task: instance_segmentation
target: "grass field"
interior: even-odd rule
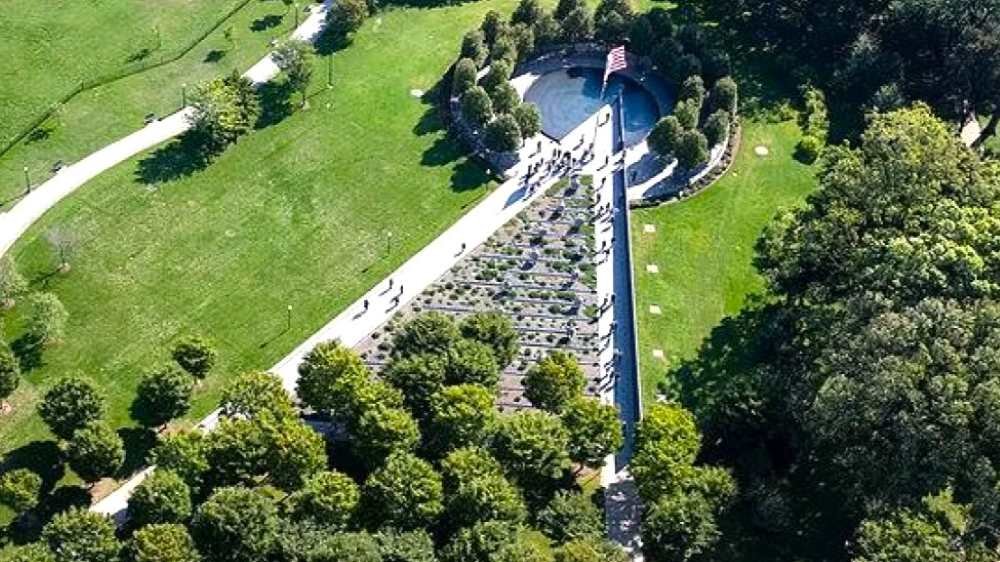
[[[191,420],[204,415],[216,405],[219,388],[228,375],[250,368],[266,368],[439,233],[486,193],[490,181],[479,166],[462,157],[462,148],[447,140],[433,109],[413,93],[432,88],[453,58],[461,36],[490,8],[511,9],[515,0],[493,0],[445,8],[394,10],[369,19],[351,46],[334,54],[335,87],[327,92],[319,71],[309,110],[299,111],[244,138],[206,169],[181,176],[172,144],[136,158],[97,178],[44,217],[13,249],[15,260],[36,288],[56,292],[72,314],[64,341],[44,354],[44,365],[27,374],[26,381],[11,399],[16,409],[0,424],[0,447],[14,458],[30,455],[29,443],[50,438],[34,410],[41,393],[63,374],[83,373],[97,381],[107,394],[112,424],[129,426],[128,409],[138,377],[167,356],[167,348],[180,332],[198,331],[216,340],[222,364],[199,391]],[[73,232],[81,241],[68,275],[53,275],[53,256],[43,234],[56,224]],[[6,327],[8,340],[15,338],[20,328],[16,308]],[[386,256],[386,234],[393,231],[392,253]],[[291,330],[286,328],[286,306],[293,305]]]
[[[182,104],[181,84],[188,85],[238,69],[243,72],[266,53],[270,39],[287,36],[294,24],[294,17],[279,0],[253,0],[185,56],[174,62],[79,94],[25,139],[0,158],[0,207],[13,204],[24,191],[23,167],[28,166],[32,183],[37,184],[49,177],[52,164],[59,160],[70,163],[141,127],[145,114],[167,115]],[[52,81],[59,77],[58,70],[64,67],[73,69],[71,76],[88,69],[105,69],[113,66],[112,62],[146,45],[144,34],[152,33],[148,25],[123,20],[114,24],[115,33],[90,31],[101,37],[110,37],[109,44],[93,51],[93,56],[109,60],[105,66],[83,60],[51,58],[49,62],[26,66],[20,63],[12,72],[23,79],[0,84],[0,115],[13,114],[11,119],[0,117],[0,137],[17,122],[16,112],[31,113],[30,108],[40,109],[62,94],[62,89]],[[187,41],[198,35],[236,4],[238,0],[172,0],[156,3],[117,0],[100,5],[177,5],[176,9],[157,8],[156,21],[165,20],[170,13],[184,18],[186,28],[169,34]],[[32,51],[31,61],[42,54],[31,49],[29,40],[9,41],[3,33],[4,19],[0,17],[0,65],[13,65],[19,51]],[[88,3],[66,3],[70,11],[94,8]],[[167,45],[167,33],[161,28],[164,44],[160,51],[176,51],[177,45]],[[224,39],[224,29],[233,26],[234,43]],[[54,6],[38,7],[26,12],[43,11],[51,16]],[[27,28],[35,20],[30,17],[23,23],[18,13],[18,26]],[[54,28],[60,25],[54,21],[34,25]],[[118,43],[130,34],[139,34],[124,44]],[[98,19],[100,13],[92,13],[87,21]],[[149,8],[137,11],[148,15]]]
[[[81,82],[125,68],[160,59],[178,51],[238,4],[240,0],[164,0],[153,2],[138,0],[113,0],[101,2],[77,2],[66,0],[44,3],[21,0],[10,0],[4,4],[4,15],[0,20],[0,75],[5,76],[0,86],[0,144],[8,140],[31,119]]]
[[[752,265],[753,247],[763,228],[779,208],[797,205],[814,186],[813,169],[794,160],[792,155],[800,134],[795,122],[770,123],[764,120],[744,119],[742,144],[731,171],[714,185],[692,198],[681,203],[634,211],[632,215],[632,238],[635,267],[637,321],[639,328],[639,362],[644,403],[649,404],[654,399],[657,383],[682,360],[695,355],[702,341],[723,318],[739,311],[750,296],[761,292],[764,284]],[[755,156],[753,148],[759,145],[767,146],[771,154],[766,157]],[[646,264],[657,264],[658,274],[646,273]],[[645,223],[655,225],[656,233],[643,233]],[[662,315],[650,314],[650,305],[660,306]],[[663,350],[664,359],[654,358],[653,350]]]

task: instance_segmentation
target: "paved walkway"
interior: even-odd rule
[[[186,107],[133,133],[62,169],[53,177],[35,188],[8,211],[0,213],[0,256],[6,253],[23,233],[48,210],[94,177],[133,156],[181,134],[190,127],[187,117],[192,113],[192,107]],[[314,6],[310,14],[292,34],[293,38],[314,41],[322,31],[330,0],[322,5]],[[275,78],[280,71],[269,54],[243,74],[257,85]]]

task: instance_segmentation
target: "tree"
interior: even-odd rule
[[[485,125],[492,119],[493,113],[492,102],[486,90],[479,86],[473,86],[462,96],[461,103],[461,108],[462,116],[474,127],[481,127]]]
[[[513,562],[519,560],[523,562],[552,562],[552,556],[546,540],[541,534],[518,523],[506,521],[485,521],[463,529],[443,549],[441,558],[445,562]]]
[[[673,115],[685,130],[690,130],[695,129],[698,125],[700,108],[691,100],[680,100],[675,105]]]
[[[404,356],[422,353],[446,353],[459,338],[458,329],[450,317],[438,312],[426,312],[415,317],[404,324],[392,339],[393,356]]]
[[[567,431],[558,417],[550,413],[538,411],[525,411],[502,417],[498,432],[493,445],[494,454],[508,472],[523,489],[541,489],[555,479],[560,478],[571,463],[567,452],[569,437]]]
[[[291,491],[300,488],[308,478],[324,469],[327,461],[325,443],[322,436],[297,417],[291,416],[283,416],[277,417],[268,412],[256,420],[261,427],[262,437],[265,449],[264,464],[268,473],[269,481],[282,490]]]
[[[223,78],[218,78],[199,84],[188,98],[193,111],[189,117],[191,135],[201,143],[209,153],[219,151],[235,141],[241,136],[251,131],[260,113],[259,101],[252,82],[236,73]]]
[[[581,493],[565,491],[558,491],[546,507],[537,514],[538,528],[547,536],[557,543],[562,544],[575,540],[586,538],[600,538],[604,536],[605,525],[603,515],[591,499]]]
[[[301,104],[303,108],[306,104],[306,92],[313,73],[311,57],[313,50],[311,44],[301,40],[291,39],[283,42],[272,52],[271,57],[277,66],[285,73],[288,84],[292,90],[300,93],[302,99]]]
[[[515,61],[519,63],[528,60],[535,51],[535,45],[536,41],[533,27],[525,24],[517,24],[512,27],[509,34],[509,38],[513,45],[516,54]],[[501,53],[501,57],[506,55]]]
[[[137,527],[153,524],[178,523],[186,522],[193,512],[191,490],[180,476],[169,470],[158,469],[135,488],[128,502],[128,517],[131,523]]]
[[[465,338],[478,341],[491,347],[497,365],[501,368],[507,367],[516,356],[519,350],[519,336],[510,318],[505,314],[498,312],[477,312],[464,318],[459,325],[461,335]]]
[[[797,213],[786,213],[769,227],[760,241],[757,265],[774,291],[796,301],[806,298],[826,303],[845,302],[860,293],[859,287],[891,302],[913,304],[929,296],[963,299],[1000,296],[994,273],[1000,268],[986,241],[997,232],[995,227],[979,222],[979,217],[991,215],[990,207],[998,196],[996,171],[977,160],[967,148],[957,142],[950,127],[933,116],[927,106],[874,115],[857,148],[827,147],[819,191],[807,200],[807,206]]]
[[[818,159],[823,149],[823,142],[815,136],[806,134],[802,137],[796,146],[796,157],[803,162],[809,164],[815,163]]]
[[[559,0],[556,8],[554,12],[554,17],[561,22],[567,18],[571,12],[577,9],[586,7],[585,3],[581,0]]]
[[[529,26],[535,26],[545,11],[538,0],[520,0],[511,17],[511,24],[523,24]]]
[[[42,530],[42,539],[48,546],[57,562],[118,562],[118,557],[121,546],[115,536],[115,525],[105,516],[72,506],[68,511],[57,514]]]
[[[382,526],[391,527],[401,530],[411,530],[429,526],[435,522],[443,510],[443,495],[441,479],[429,463],[409,453],[396,453],[389,457],[384,465],[373,473],[366,482],[363,491],[363,501],[367,507],[370,520]]]
[[[496,430],[497,419],[493,404],[493,395],[489,390],[474,384],[463,384],[444,388],[433,398],[427,435],[435,450],[443,452],[467,446],[485,446]]]
[[[204,474],[208,471],[209,466],[206,454],[206,438],[199,430],[186,430],[162,437],[149,453],[149,464],[157,466],[158,470],[170,471],[177,475],[193,490],[200,490],[203,483]]]
[[[299,524],[282,532],[282,559],[291,562],[385,562],[381,553],[381,545],[375,537],[366,532],[341,532],[332,534],[325,529]]]
[[[930,560],[946,562],[957,562],[981,560],[985,561],[991,558],[984,546],[963,535],[967,534],[970,514],[968,506],[953,503],[951,489],[947,489],[934,496],[925,496],[919,509],[899,509],[880,519],[872,518],[864,520],[858,530],[856,554],[852,562],[914,562]]]
[[[369,8],[366,0],[344,0],[332,5],[327,15],[328,27],[332,32],[344,37],[348,36],[359,29],[369,14]]]
[[[5,342],[0,339],[0,404],[16,390],[20,383],[20,365],[17,359]]]
[[[725,76],[717,81],[713,87],[710,94],[709,101],[710,111],[716,111],[721,110],[725,111],[731,115],[735,115],[737,104],[737,86],[734,80],[730,76]]]
[[[19,272],[9,254],[0,258],[0,308],[5,308],[13,306],[16,298],[25,293],[28,289],[28,285],[25,279]]]
[[[63,338],[69,314],[61,302],[55,294],[47,292],[32,293],[28,300],[29,306],[29,313],[26,332],[34,343],[41,345],[46,345],[57,342]]]
[[[561,26],[552,13],[543,13],[536,24],[534,25],[532,30],[536,46],[547,46],[555,44],[561,40],[562,32]]]
[[[120,470],[125,460],[125,451],[122,439],[107,423],[100,421],[93,421],[75,431],[66,451],[69,465],[85,482],[93,483],[102,478],[112,476]]]
[[[452,385],[459,384],[475,384],[491,390],[495,389],[499,382],[500,368],[490,347],[478,341],[463,338],[457,341],[449,351],[446,360],[444,372],[445,382]]]
[[[145,375],[138,385],[136,397],[132,409],[132,417],[147,427],[156,427],[164,425],[173,419],[182,416],[190,409],[192,392],[194,387],[194,380],[191,375],[171,365],[165,365]]]
[[[596,537],[585,537],[587,538],[576,539],[568,542],[555,552],[555,562],[626,562],[630,559],[627,553],[618,545]]]
[[[256,491],[246,488],[232,487],[217,490],[199,508],[192,522],[192,533],[199,551],[203,553],[209,562],[256,562],[266,559],[277,548],[279,520],[276,508],[272,501]]]
[[[39,407],[39,415],[57,437],[66,440],[71,438],[76,430],[103,417],[105,410],[105,402],[94,384],[88,379],[75,377],[62,379],[47,391]]]
[[[172,358],[182,369],[197,379],[202,380],[209,373],[216,363],[217,353],[211,343],[199,335],[190,335],[182,338],[176,343],[171,352]]]
[[[598,5],[594,15],[595,26],[595,34],[600,40],[610,43],[623,41],[628,38],[630,30],[635,19],[635,11],[629,0],[602,0]]]
[[[436,562],[437,558],[433,541],[430,535],[423,530],[406,532],[387,531],[376,534],[374,538],[378,541],[382,562]]]
[[[574,355],[558,350],[551,353],[529,370],[523,382],[525,395],[535,407],[552,412],[561,412],[571,400],[581,395],[586,385],[586,378]]]
[[[708,117],[703,127],[708,146],[713,147],[725,141],[730,125],[729,114],[722,110],[717,110]]]
[[[4,505],[17,514],[22,514],[35,508],[38,504],[42,486],[42,478],[30,470],[21,468],[12,470],[0,475],[0,504]]]
[[[646,555],[655,560],[671,560],[688,561],[709,550],[718,540],[720,533],[712,506],[701,494],[696,492],[689,494],[666,495],[647,507],[643,515],[642,527],[643,549]]]
[[[678,164],[682,169],[691,170],[708,162],[709,155],[707,139],[703,133],[697,130],[692,129],[684,132],[681,136],[678,146],[675,152]]]
[[[363,413],[351,437],[356,453],[371,468],[381,465],[390,454],[413,451],[420,440],[420,433],[416,422],[407,410],[399,408],[381,408],[377,407]]]
[[[520,97],[516,90],[510,83],[504,82],[497,87],[491,94],[491,98],[495,112],[500,115],[511,114],[521,102]],[[515,116],[515,124],[518,123]]]
[[[3,558],[4,562],[57,562],[54,556],[45,543],[38,542],[20,546],[15,546],[11,548],[5,558]]]
[[[482,30],[473,30],[466,33],[463,37],[460,54],[460,57],[472,60],[478,69],[484,64],[489,53],[489,50],[486,45],[484,36]]]
[[[527,139],[536,135],[541,131],[541,117],[536,106],[530,103],[519,103],[513,109],[512,114],[517,122],[523,139]]]
[[[252,420],[236,418],[222,418],[217,426],[207,437],[205,445],[205,458],[210,468],[204,475],[206,491],[219,487],[228,486],[257,484],[261,477],[267,473],[267,457],[269,448],[260,424]]]
[[[446,528],[453,529],[467,527],[483,521],[524,521],[527,511],[519,490],[505,478],[499,463],[484,450],[476,448],[469,447],[455,450],[446,456],[442,462],[442,472],[445,494],[445,506]]]
[[[409,410],[422,418],[429,414],[432,398],[445,384],[446,358],[437,354],[423,353],[408,356],[392,360],[386,367],[381,375],[384,379],[403,393],[405,405]]]
[[[563,411],[562,416],[563,424],[570,434],[569,449],[570,458],[575,462],[593,469],[598,469],[603,466],[606,458],[621,448],[624,443],[622,424],[615,406],[601,404],[600,400],[580,396],[568,402]]]
[[[355,515],[359,503],[360,493],[357,485],[351,478],[337,471],[320,471],[306,480],[302,488],[289,497],[290,511],[296,520],[311,521],[330,529],[344,530]]]
[[[194,543],[188,531],[182,524],[155,524],[141,528],[134,533],[130,547],[132,558],[135,562],[201,562],[202,558],[195,548]]]
[[[501,14],[495,10],[489,10],[485,15],[483,20],[480,26],[480,30],[483,34],[486,45],[492,47],[496,41],[506,31],[506,25]]]
[[[667,482],[666,486],[652,485],[662,471],[693,464],[701,445],[701,437],[696,428],[694,418],[690,412],[674,404],[653,404],[648,410],[637,426],[633,459],[630,464],[630,469],[643,496],[647,498],[655,498],[660,496],[674,484],[669,476],[659,479]]]
[[[257,371],[251,371],[239,375],[231,381],[223,391],[220,406],[222,416],[230,417],[245,417],[252,418],[265,412],[269,412],[277,417],[290,417],[295,415],[294,406],[279,377],[270,373]]]
[[[681,136],[684,130],[679,121],[675,115],[671,115],[659,120],[650,133],[647,140],[650,148],[653,152],[662,158],[667,158],[672,156],[679,145]]]
[[[371,377],[368,368],[355,352],[336,341],[318,343],[305,357],[299,365],[296,394],[301,401],[315,410],[327,413],[341,413],[344,407],[343,397],[338,393],[338,388],[346,379],[359,380],[367,380]]]
[[[469,58],[461,58],[455,65],[453,71],[452,96],[456,97],[460,97],[471,88],[476,85],[477,75],[477,67],[474,61]]]
[[[510,152],[518,149],[522,143],[522,138],[517,122],[514,117],[508,114],[499,115],[499,116],[487,125],[485,131],[485,142],[488,149],[498,152]]]
[[[580,6],[567,14],[562,21],[563,37],[565,41],[570,43],[583,42],[589,40],[593,34],[593,21],[591,15],[584,6]]]

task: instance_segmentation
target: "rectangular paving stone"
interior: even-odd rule
[[[663,350],[659,349],[654,349],[652,352],[654,358],[659,359],[664,359],[664,354]]]
[[[644,232],[647,233],[655,233],[656,229],[655,225],[651,224],[644,224]]]
[[[649,308],[649,312],[652,314],[659,315],[662,313],[661,308],[657,305],[650,305]]]
[[[646,268],[647,272],[651,273],[655,273],[654,274],[659,272],[658,266],[654,264],[647,264]]]

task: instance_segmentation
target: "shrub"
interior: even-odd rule
[[[679,91],[679,99],[684,100],[692,101],[699,109],[703,104],[705,92],[704,81],[700,75],[691,75],[684,80]]]
[[[519,103],[511,113],[517,122],[523,138],[527,139],[537,134],[541,131],[541,119],[540,114],[536,106],[530,103]]]
[[[698,126],[700,107],[692,100],[681,100],[676,103],[673,114],[684,129],[689,130],[694,129]]]
[[[712,147],[724,141],[730,124],[729,114],[722,110],[717,110],[708,117],[703,127],[703,131],[706,137],[709,148]]]
[[[176,343],[171,353],[173,359],[179,366],[191,375],[198,379],[204,379],[214,366],[218,355],[210,342],[198,335],[190,335],[183,338]]]
[[[678,165],[683,168],[689,170],[693,169],[707,162],[709,154],[708,149],[707,140],[702,132],[695,130],[684,131],[681,137],[675,155],[678,161]]]
[[[7,345],[0,339],[0,402],[10,396],[19,385],[20,381],[20,368],[18,360]]]
[[[717,81],[711,92],[709,100],[711,110],[722,110],[726,111],[732,115],[735,115],[737,103],[737,86],[734,80],[730,76],[725,76]]]
[[[476,127],[482,127],[492,119],[493,113],[492,102],[486,90],[479,86],[473,86],[462,96],[461,105],[463,117],[472,125]]]
[[[499,152],[509,152],[518,149],[521,145],[521,133],[516,120],[510,115],[501,115],[487,125],[485,133],[486,136],[485,141],[487,147],[491,150]]]
[[[814,163],[818,159],[823,147],[823,143],[815,136],[806,134],[801,138],[796,147],[796,158],[805,163],[810,164]]]
[[[676,116],[670,115],[660,120],[654,127],[648,137],[647,141],[651,150],[661,157],[665,158],[673,155],[680,141],[681,135],[684,133],[683,128]]]
[[[22,513],[34,508],[38,503],[42,485],[41,477],[27,469],[22,468],[9,471],[0,476],[0,504],[7,506],[16,513]]]
[[[476,85],[477,68],[475,62],[469,58],[462,58],[456,64],[453,71],[452,95],[457,97],[461,96],[471,88]]]

